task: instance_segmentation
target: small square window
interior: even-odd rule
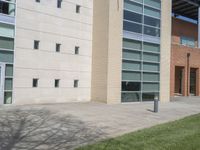
[[[79,80],[74,80],[74,88],[78,88],[78,86]]]
[[[62,0],[57,0],[57,8],[61,8],[62,4]]]
[[[38,87],[38,81],[39,79],[34,78],[32,83],[32,87]]]
[[[40,0],[34,0],[39,3],[40,3]]]
[[[40,41],[36,40],[34,40],[34,49],[39,49],[39,45]]]
[[[80,47],[76,46],[75,47],[75,54],[78,55],[79,53],[79,51]]]
[[[55,88],[58,88],[59,87],[60,79],[55,79],[55,85],[54,83]]]
[[[56,52],[60,52],[61,44],[58,44],[57,42],[56,47]]]
[[[76,13],[80,13],[80,10],[81,6],[80,5],[76,5]]]

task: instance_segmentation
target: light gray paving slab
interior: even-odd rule
[[[0,150],[16,150],[20,149],[25,150],[31,149],[47,150],[51,149],[52,150],[56,149],[63,150],[73,149],[78,146],[85,144],[94,142],[104,138],[113,137],[126,133],[153,126],[159,124],[179,119],[194,114],[200,113],[200,97],[190,97],[186,98],[179,98],[173,99],[173,102],[160,104],[159,113],[153,113],[153,102],[139,103],[127,104],[109,105],[98,103],[75,103],[61,104],[37,105],[15,106],[0,106]]]

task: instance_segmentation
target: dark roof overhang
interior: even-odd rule
[[[189,18],[196,20],[198,20],[198,8],[200,5],[200,0],[172,0],[172,14],[173,12],[175,16],[178,15],[179,15]]]

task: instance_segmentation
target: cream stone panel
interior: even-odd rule
[[[122,25],[123,19],[122,20],[123,12],[123,5],[122,0],[117,1],[113,0],[94,0],[93,31],[93,40],[92,73],[92,100],[101,102],[110,103],[121,103],[121,69],[122,47],[122,29],[123,29]]]
[[[171,23],[172,1],[170,0],[162,0],[161,21],[161,61],[160,66],[161,64],[160,71],[160,98],[161,102],[169,102],[170,100],[170,66],[171,48]]]
[[[109,0],[94,0],[93,10],[93,45],[92,50],[93,48],[92,57],[92,77],[91,100],[94,101],[102,102],[107,103],[107,82],[108,62],[108,42],[109,38],[108,34],[109,30]]]
[[[24,0],[18,0],[17,3],[16,29],[15,52],[14,76],[13,95],[13,104],[26,104],[47,103],[83,101],[89,101],[91,97],[91,87],[92,41],[92,20],[93,0],[87,0],[63,1],[61,9],[57,8],[57,0],[42,0],[40,4],[34,1]],[[32,78],[39,78],[39,83],[38,88],[32,88]],[[40,45],[38,50],[33,49],[34,40],[40,40]],[[60,87],[55,89],[54,85],[55,79],[60,79]],[[55,52],[56,44],[57,43],[61,44],[61,48],[60,53]],[[75,10],[77,4],[81,6],[81,10],[80,14],[76,14]],[[75,46],[80,46],[79,55],[74,55]],[[74,89],[74,80],[79,80],[79,87]]]
[[[108,56],[109,56],[108,63],[108,88],[107,103],[112,104],[121,103],[121,81],[122,61],[122,40],[123,34],[122,36],[123,30],[123,0],[117,0],[119,1],[114,0],[110,0],[110,2],[109,7],[110,5],[109,14],[109,37]]]

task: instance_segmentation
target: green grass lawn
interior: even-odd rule
[[[192,116],[176,121],[160,125],[147,129],[131,133],[115,138],[102,141],[93,145],[91,145],[79,148],[76,150],[200,150],[200,114]]]

